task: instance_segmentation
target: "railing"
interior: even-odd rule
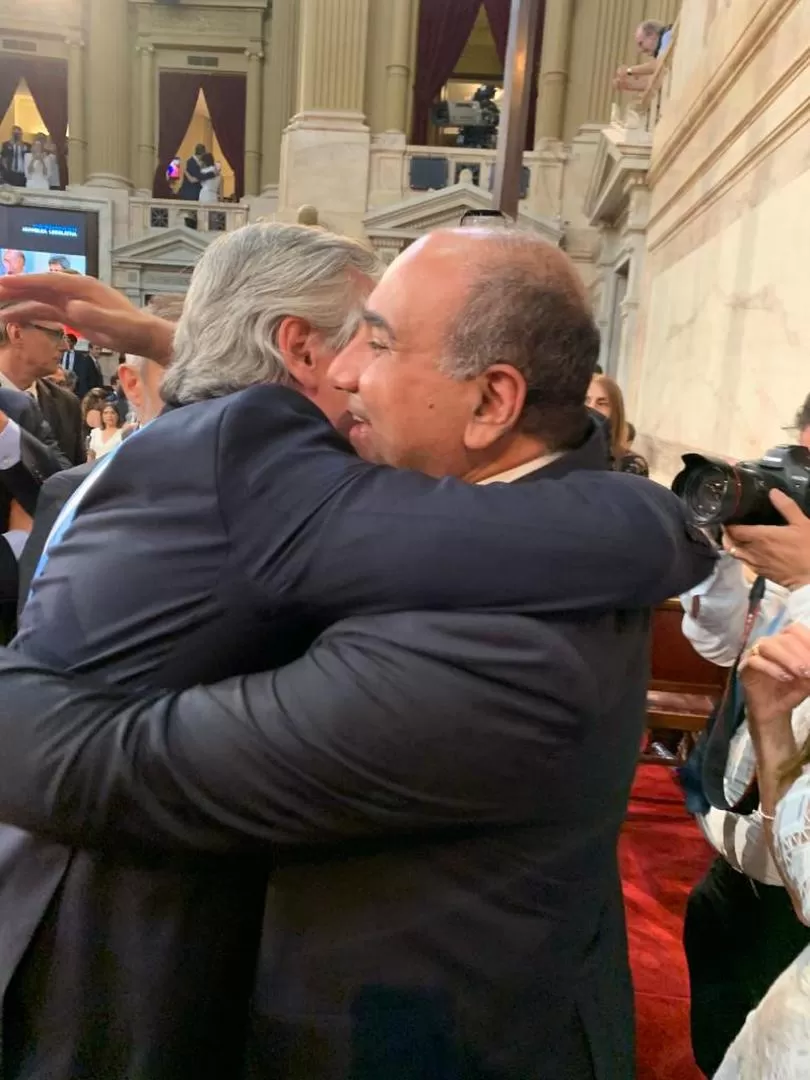
[[[403,172],[403,195],[415,191],[436,190],[462,182],[466,182],[485,191],[491,191],[493,187],[496,155],[495,149],[477,149],[458,147],[436,147],[408,146],[405,152]],[[528,164],[523,167],[521,186],[521,198],[528,197],[531,181],[531,170]],[[420,168],[419,162],[426,163]]]
[[[659,57],[649,85],[640,98],[639,111],[644,121],[644,126],[648,132],[652,133],[659,122],[663,109],[670,96],[673,60],[678,38],[679,20],[676,20],[671,32],[671,37],[666,49]]]
[[[134,238],[158,230],[185,226],[200,232],[213,233],[230,232],[246,224],[248,220],[248,208],[240,204],[224,203],[208,204],[172,199],[151,199],[134,196],[130,201],[130,236]]]

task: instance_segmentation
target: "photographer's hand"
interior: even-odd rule
[[[770,494],[770,501],[785,519],[786,524],[782,526],[731,526],[727,528],[724,545],[731,555],[749,566],[755,573],[791,590],[810,584],[810,519],[806,516],[797,503],[782,492],[774,490]]]

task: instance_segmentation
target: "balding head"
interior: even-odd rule
[[[442,229],[419,240],[393,263],[370,298],[366,332],[336,360],[331,373],[341,387],[352,394],[352,409],[369,423],[355,424],[350,437],[363,455],[439,475],[479,476],[493,465],[532,449],[535,455],[579,444],[589,424],[583,402],[598,355],[598,334],[590,314],[584,286],[568,256],[533,234],[499,229]],[[385,356],[395,357],[397,363],[383,364]]]

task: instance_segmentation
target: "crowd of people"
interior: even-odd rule
[[[61,273],[0,280],[0,596],[11,643],[0,655],[0,966],[4,1080],[242,1078],[502,1080],[630,1080],[634,1075],[632,995],[616,849],[645,725],[651,606],[682,595],[686,634],[702,654],[733,671],[749,705],[726,764],[734,787],[760,779],[753,815],[701,804],[697,816],[719,859],[691,897],[686,925],[695,1054],[705,1075],[743,1080],[784,1035],[767,1010],[791,997],[806,968],[810,885],[800,855],[809,823],[803,702],[810,691],[810,632],[802,629],[810,580],[810,523],[787,496],[774,496],[784,527],[729,527],[722,550],[693,525],[676,495],[647,478],[617,384],[598,370],[599,338],[579,276],[567,255],[531,234],[500,229],[439,230],[416,242],[385,271],[362,243],[302,225],[254,224],[218,238],[197,264],[187,297],[165,297],[141,311],[100,281]],[[75,462],[59,439],[57,397],[92,431],[86,460]],[[86,385],[99,348],[121,353],[116,386]],[[746,566],[772,583],[752,608]],[[81,351],[65,326],[97,345]]]

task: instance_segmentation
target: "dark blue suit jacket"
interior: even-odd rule
[[[265,387],[173,412],[126,442],[106,469],[99,469],[77,517],[54,552],[25,612],[17,649],[38,660],[134,689],[184,686],[257,670],[299,654],[317,632],[344,616],[410,609],[457,610],[590,618],[620,606],[644,607],[692,585],[709,573],[714,559],[707,545],[688,532],[680,506],[670,493],[637,477],[591,471],[522,485],[475,487],[367,465],[357,460],[312,405],[291,391]],[[41,1074],[52,1080],[105,1075],[159,1078],[236,1076],[260,931],[270,855],[233,845],[234,860],[222,862],[223,847],[211,854],[163,856],[136,847],[105,854],[66,849],[9,828],[0,833],[0,984],[5,988],[4,1045],[8,1080]],[[41,825],[7,805],[5,816],[23,825]],[[620,815],[615,798],[604,827],[615,830]],[[10,710],[16,686],[5,683],[0,698]],[[51,760],[47,791],[62,788]],[[172,800],[183,817],[185,796],[181,783]],[[626,759],[618,780],[619,801],[628,781]],[[598,873],[616,886],[611,860]],[[641,721],[638,707],[629,716],[635,738]],[[636,702],[644,677],[642,669],[630,692]],[[138,756],[138,734],[128,748]],[[104,789],[104,766],[95,779]]]

